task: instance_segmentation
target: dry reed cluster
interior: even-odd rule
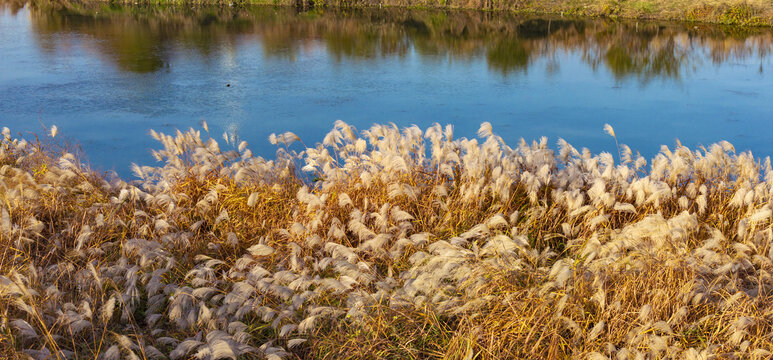
[[[4,128],[0,150],[0,357],[54,359],[178,359],[447,358],[470,359],[548,358],[635,359],[658,358],[770,358],[773,354],[773,171],[768,157],[764,162],[723,142],[695,152],[683,146],[665,147],[649,163],[622,144],[619,153],[593,155],[559,140],[557,152],[548,147],[547,139],[510,147],[484,122],[476,139],[455,138],[451,126],[424,129],[377,125],[361,132],[340,121],[319,145],[304,149],[294,134],[271,135],[270,141],[279,147],[273,161],[253,156],[247,146],[226,135],[221,144],[195,129],[170,135],[151,132],[163,147],[153,153],[163,166],[134,166],[136,182],[96,175],[50,142],[46,145],[15,138]]]

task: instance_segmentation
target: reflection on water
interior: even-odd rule
[[[53,55],[57,46],[68,46],[51,34],[75,33],[89,35],[93,40],[85,44],[102,56],[107,57],[123,70],[141,73],[159,71],[169,62],[173,44],[194,50],[204,58],[226,51],[235,51],[237,41],[259,39],[266,55],[293,60],[301,50],[320,45],[334,58],[367,59],[382,57],[405,57],[412,49],[421,56],[466,59],[483,53],[491,70],[504,74],[525,72],[537,58],[554,58],[557,51],[580,51],[586,63],[594,68],[605,67],[617,78],[634,77],[644,82],[659,78],[678,79],[703,57],[696,56],[696,47],[708,52],[709,58],[718,63],[756,56],[763,58],[773,49],[773,37],[770,31],[687,25],[626,22],[599,20],[533,19],[480,12],[448,12],[395,9],[382,10],[368,9],[316,11],[301,13],[289,8],[253,7],[235,9],[230,7],[210,8],[178,8],[102,6],[88,8],[69,6],[32,6],[30,12],[33,28],[40,47]],[[6,3],[12,13],[22,10],[23,3]]]
[[[126,174],[130,162],[151,162],[147,149],[156,145],[146,136],[149,127],[165,131],[193,126],[205,118],[214,132],[238,132],[260,155],[271,156],[274,149],[264,141],[271,132],[294,131],[311,145],[339,118],[364,129],[375,122],[396,122],[398,126],[452,123],[460,136],[473,136],[481,121],[490,121],[507,142],[548,136],[552,144],[559,137],[594,151],[614,151],[614,143],[600,131],[604,123],[613,123],[620,140],[649,157],[676,138],[692,148],[725,139],[763,156],[773,154],[773,105],[769,69],[772,61],[773,33],[768,29],[745,29],[700,25],[527,17],[481,12],[386,9],[333,10],[298,12],[291,8],[253,7],[123,7],[104,4],[91,6],[0,1],[0,124],[16,131],[41,131],[40,124],[55,124],[82,145],[94,164]]]

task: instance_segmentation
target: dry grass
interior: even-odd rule
[[[418,9],[463,9],[493,11],[503,11],[530,14],[552,14],[564,16],[603,17],[651,20],[670,20],[700,22],[747,26],[773,26],[773,2],[766,0],[246,0],[234,1],[212,0],[143,0],[140,4],[169,5],[242,5],[246,4],[292,6],[304,9],[333,7],[346,8],[381,7],[398,7]],[[130,4],[139,4],[135,1],[119,0],[113,3]],[[106,0],[86,0],[75,3],[98,3]],[[64,2],[69,4],[69,0],[54,0]]]
[[[545,2],[541,1],[532,1],[523,10],[544,13],[557,13],[573,15],[618,17],[636,19],[655,19],[705,22],[732,25],[759,26],[773,26],[773,3],[765,0],[550,0]]]
[[[83,166],[53,139],[31,144],[4,131],[0,149],[0,356],[7,358],[187,359],[250,358],[289,359],[438,358],[471,359],[538,358],[768,358],[773,355],[773,174],[768,157],[762,162],[724,142],[696,151],[665,147],[649,164],[621,144],[619,153],[592,155],[560,140],[556,152],[544,140],[511,148],[484,122],[476,139],[454,138],[452,127],[406,128],[376,125],[362,133],[339,121],[321,144],[311,148],[297,145],[294,133],[271,136],[279,151],[272,162],[252,155],[246,144],[219,143],[195,130],[169,135],[153,133],[163,148],[154,152],[162,167],[134,166],[138,180],[104,179]]]

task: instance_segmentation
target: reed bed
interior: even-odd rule
[[[621,144],[618,153],[594,155],[560,140],[554,151],[545,139],[510,147],[484,122],[476,139],[454,138],[452,126],[424,128],[377,125],[361,132],[339,120],[321,144],[306,148],[292,132],[270,136],[278,151],[273,161],[253,156],[246,143],[211,139],[206,126],[170,135],[151,132],[161,145],[154,153],[161,166],[133,166],[136,181],[96,174],[57,144],[55,127],[45,140],[26,141],[3,129],[0,151],[0,354],[5,358],[60,359],[429,359],[587,358],[591,359],[706,358],[770,358],[773,354],[773,174],[769,157],[762,161],[723,142],[693,151],[677,143],[648,161]]]

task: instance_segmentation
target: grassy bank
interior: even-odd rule
[[[245,5],[249,4],[264,5],[293,6],[303,8],[329,8],[396,7],[420,9],[461,9],[512,12],[520,14],[534,14],[589,17],[603,17],[648,20],[667,20],[710,23],[747,26],[773,26],[773,2],[766,0],[233,0],[143,0],[139,1],[125,0],[104,0],[114,4],[197,5]],[[99,0],[88,0],[84,2],[99,2]]]
[[[647,162],[622,144],[618,153],[593,155],[559,140],[556,152],[544,140],[508,147],[484,122],[476,139],[453,138],[452,127],[408,128],[375,125],[363,132],[339,122],[318,146],[306,148],[291,132],[269,138],[279,148],[273,161],[253,156],[247,146],[226,135],[218,143],[203,129],[169,135],[152,133],[162,146],[154,153],[161,166],[134,166],[134,182],[93,173],[51,139],[26,141],[4,129],[0,146],[0,354],[4,358],[298,359],[439,358],[467,359],[564,358],[769,358],[773,353],[773,176],[769,157],[762,162],[748,153],[737,153],[726,141],[695,152],[678,144]]]

